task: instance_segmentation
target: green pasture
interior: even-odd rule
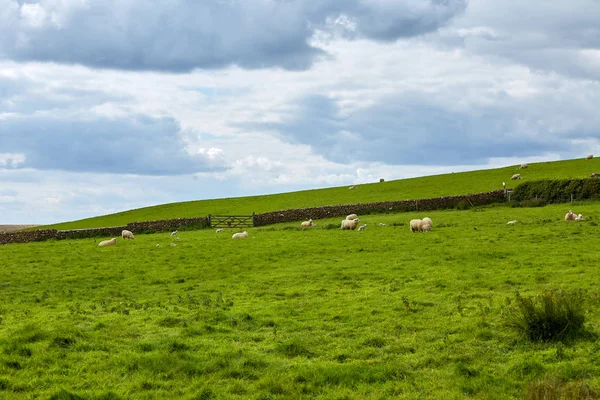
[[[600,202],[534,208],[486,207],[462,211],[369,215],[360,218],[368,226],[363,232],[338,230],[340,219],[317,220],[317,227],[301,230],[296,223],[249,229],[249,239],[231,240],[232,230],[217,234],[214,230],[180,232],[178,242],[167,234],[137,235],[135,241],[119,241],[115,247],[97,248],[98,239],[65,240],[0,246],[0,398],[11,399],[402,399],[523,399],[536,381],[578,385],[597,393],[600,387],[600,271]],[[527,296],[554,289],[585,294],[586,334],[567,342],[532,343],[505,325],[513,310],[516,293]],[[434,227],[430,233],[409,233],[410,218],[432,217]],[[562,220],[568,208],[587,217],[583,222]],[[265,201],[264,207],[281,208],[281,204]],[[370,186],[360,186],[352,194],[358,196]],[[515,226],[505,224],[508,220],[519,220]],[[437,195],[433,186],[426,195]]]
[[[589,177],[591,173],[600,173],[600,159],[596,158],[591,160],[580,159],[552,162],[531,163],[527,169],[519,170],[517,165],[497,169],[483,170],[423,177],[360,185],[356,185],[354,190],[349,190],[347,186],[269,195],[194,201],[160,205],[122,212],[114,214],[47,226],[48,228],[65,229],[74,229],[125,225],[129,222],[204,216],[209,214],[218,215],[248,215],[253,212],[260,213],[279,210],[341,204],[350,204],[382,201],[427,198],[484,192],[492,190],[502,189],[502,182],[506,182],[507,188],[512,188],[522,182],[541,179],[578,178]],[[521,173],[523,180],[510,181],[510,177],[516,173]]]

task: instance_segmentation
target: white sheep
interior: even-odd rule
[[[115,238],[111,238],[113,239],[101,241],[98,245],[100,247],[115,245],[117,241],[117,239]]]
[[[410,231],[413,232],[420,231],[421,227],[422,220],[418,219],[414,219],[410,221],[409,228],[410,226]]]
[[[584,218],[582,214],[578,214],[575,218],[575,220],[584,220]]]
[[[513,225],[517,224],[518,221],[516,220],[512,220],[510,221],[509,222],[508,220],[507,225]]]
[[[358,218],[357,214],[351,214],[347,216],[346,219],[347,220],[353,220]]]
[[[524,163],[520,165],[519,169],[523,169],[528,168],[528,164],[526,163]]]
[[[313,220],[311,219],[307,220],[309,221],[304,221],[301,223],[301,227],[309,227],[314,226]]]
[[[586,159],[593,159],[594,156],[591,154],[587,156]]]
[[[172,236],[176,236],[178,232],[176,229],[175,231],[171,232],[170,236],[171,235]]]
[[[122,239],[134,239],[134,236],[132,232],[128,230],[123,230],[122,233]]]
[[[159,244],[156,244],[157,249],[158,248],[159,248],[163,247]]]
[[[347,189],[351,189],[350,190],[355,188],[355,186],[353,185],[351,186]]]
[[[423,217],[422,224],[428,224],[432,227],[433,224],[431,219],[429,217],[425,217],[424,219]]]
[[[216,233],[220,233],[224,231],[224,229],[220,228],[216,230]]]
[[[174,243],[169,244],[173,247],[174,247],[177,245]]]
[[[430,232],[430,231],[432,227],[430,224],[422,222],[421,229],[422,232]]]
[[[379,226],[387,226],[387,224],[383,223],[379,223]]]
[[[248,238],[248,234],[247,231],[243,231],[245,232],[239,232],[232,235],[232,239],[235,239]]]
[[[573,210],[569,210],[567,214],[565,216],[565,220],[575,220],[576,215],[571,211]]]
[[[360,231],[364,230],[367,226],[367,224],[363,224],[365,225],[362,225],[358,227],[358,231]]]
[[[342,220],[341,225],[341,229],[344,230],[355,230],[357,227],[360,219],[356,218],[352,220]]]
[[[511,178],[511,180],[520,180],[522,179],[521,174],[514,174]]]

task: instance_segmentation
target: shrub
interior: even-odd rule
[[[461,200],[457,202],[456,207],[457,210],[466,210],[471,208],[471,207],[470,203],[464,200]]]
[[[559,341],[573,338],[583,332],[585,318],[583,308],[583,297],[581,292],[570,294],[563,291],[545,291],[536,298],[530,297],[524,297],[517,293],[514,307],[508,314],[507,325],[513,328],[529,340],[534,341]]]

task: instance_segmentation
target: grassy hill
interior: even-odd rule
[[[348,190],[348,186],[268,195],[193,201],[160,205],[75,221],[45,226],[44,228],[73,229],[125,225],[127,222],[204,216],[210,214],[223,214],[227,215],[259,213],[284,209],[310,207],[328,205],[437,197],[482,192],[502,188],[503,180],[511,188],[527,180],[589,177],[592,172],[600,172],[600,159],[576,159],[563,161],[532,163],[527,169],[519,170],[515,165],[502,168],[454,173],[369,184],[357,185],[354,190]],[[522,173],[523,181],[511,181],[510,177],[515,173]]]
[[[99,248],[96,239],[64,240],[2,246],[3,266],[0,271],[0,397],[8,399],[310,399],[585,399],[598,398],[600,387],[600,277],[598,273],[600,201],[568,206],[587,217],[584,222],[564,221],[565,204],[535,208],[496,207],[429,212],[435,226],[430,233],[409,233],[408,221],[422,213],[365,215],[366,231],[340,231],[337,219],[321,220],[316,228],[302,230],[294,223],[252,229],[247,240],[231,240],[231,232],[218,234],[211,230],[182,232],[174,247],[169,233],[136,236],[136,241],[119,241],[115,247]],[[568,341],[533,342],[506,323],[518,313],[516,292],[528,298],[555,289],[581,295],[586,330]],[[579,304],[573,296],[570,305]]]

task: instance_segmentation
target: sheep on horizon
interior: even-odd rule
[[[519,169],[523,169],[528,168],[528,164],[526,163],[524,163],[520,165]]]

